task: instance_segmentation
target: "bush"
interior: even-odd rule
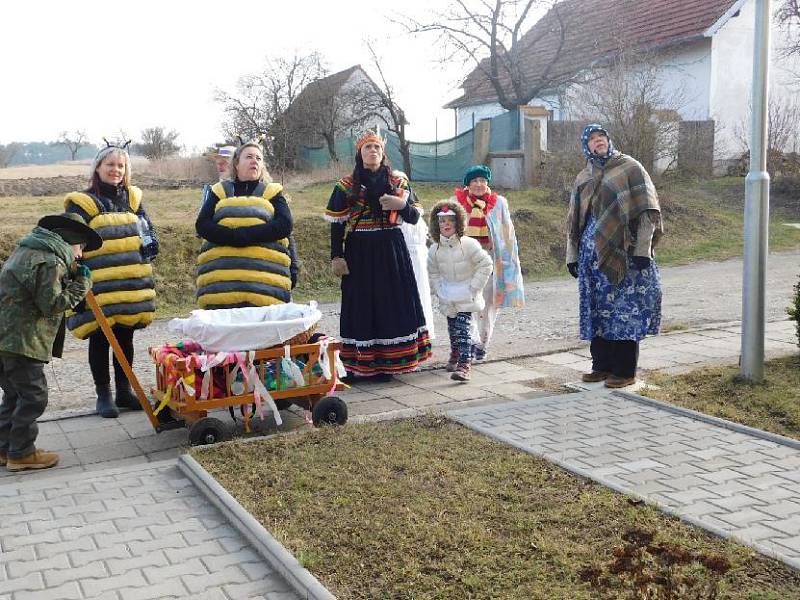
[[[787,311],[791,318],[796,321],[796,328],[798,340],[798,347],[800,347],[800,277],[797,284],[794,287],[795,292],[794,296],[793,305],[789,307]]]

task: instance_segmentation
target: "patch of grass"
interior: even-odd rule
[[[800,387],[800,355],[795,355],[765,362],[765,381],[760,384],[737,382],[739,369],[734,367],[702,368],[686,374],[672,376],[655,372],[650,379],[660,389],[646,388],[640,392],[647,396],[707,414],[800,440],[800,405],[797,400]]]
[[[710,260],[719,260],[742,255],[742,246],[744,188],[742,178],[722,178],[708,181],[665,181],[659,188],[667,233],[658,248],[658,263],[663,266]],[[199,208],[201,190],[185,188],[177,190],[144,190],[144,203],[160,235],[161,253],[154,265],[158,298],[158,317],[185,314],[195,307],[195,258],[199,243],[194,234],[194,221]],[[567,210],[566,201],[546,190],[535,188],[521,191],[502,191],[508,197],[519,242],[523,274],[528,281],[567,276],[564,265],[565,247],[564,222]],[[321,217],[332,189],[332,182],[326,182],[286,191],[295,221],[294,232],[303,266],[298,287],[293,294],[298,301],[336,301],[339,297],[339,280],[329,272],[329,227]],[[0,262],[9,254],[18,238],[28,232],[41,215],[64,210],[62,197],[0,197]],[[776,251],[800,248],[800,230],[782,226],[783,222],[797,220],[798,215],[779,209],[771,213],[769,248]],[[417,183],[414,188],[426,210],[438,200],[452,196],[455,184]]]
[[[428,416],[409,420],[329,428],[248,443],[234,442],[190,452],[219,482],[338,597],[344,599],[405,598],[452,598],[555,599],[636,598],[633,571],[614,567],[634,531],[649,531],[654,542],[695,558],[670,573],[691,576],[696,585],[716,590],[719,598],[792,597],[800,587],[800,573],[731,542],[724,541],[596,485],[573,476],[540,459],[470,431],[443,418]],[[664,568],[656,562],[643,568],[654,581],[663,580]],[[703,565],[719,559],[731,565],[723,575]]]
[[[672,323],[665,325],[661,328],[662,333],[667,333],[679,331],[684,331],[689,329],[689,325],[686,323],[681,321],[677,321]]]

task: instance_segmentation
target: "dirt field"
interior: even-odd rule
[[[0,168],[0,180],[28,179],[29,178],[48,178],[78,176],[82,178],[86,178],[91,162],[90,160],[81,160],[79,161],[65,161],[54,164],[44,165],[23,165]],[[145,166],[148,162],[145,158],[135,157],[133,159],[133,168]]]

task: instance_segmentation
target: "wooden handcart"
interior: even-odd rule
[[[151,391],[154,404],[149,400],[125,356],[108,321],[98,304],[93,294],[89,291],[86,300],[134,391],[142,408],[156,432],[185,427],[189,429],[189,440],[193,445],[215,443],[228,438],[228,428],[222,420],[208,415],[213,410],[238,408],[248,420],[257,401],[253,392],[235,393],[231,388],[236,387],[232,369],[222,366],[212,367],[222,372],[212,373],[212,382],[206,398],[200,398],[199,386],[174,386],[164,407],[159,411],[171,382],[192,376],[194,367],[188,358],[172,360],[167,364],[156,363],[156,385]],[[252,362],[255,366],[262,383],[267,379],[267,368],[276,386],[268,392],[280,411],[295,405],[311,412],[314,425],[341,425],[347,421],[347,405],[338,397],[331,394],[335,391],[340,391],[346,387],[338,380],[335,367],[335,352],[341,349],[341,343],[331,339],[327,345],[328,360],[332,377],[328,380],[314,368],[319,362],[322,344],[314,343],[289,345],[289,353],[292,359],[303,357],[305,365],[302,372],[305,385],[293,387],[281,385],[285,378],[281,371],[281,359],[285,354],[284,346],[254,351]],[[219,382],[224,382],[220,391]]]

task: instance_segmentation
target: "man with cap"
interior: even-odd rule
[[[231,178],[229,173],[230,167],[230,163],[233,157],[236,148],[230,145],[226,145],[216,148],[211,148],[205,155],[214,161],[219,181],[227,180]]]
[[[0,463],[12,471],[43,469],[55,466],[59,459],[58,454],[35,448],[35,442],[38,432],[37,419],[45,410],[48,400],[47,383],[43,368],[52,356],[61,357],[65,334],[64,311],[79,303],[91,288],[91,273],[87,267],[76,263],[84,251],[97,250],[102,244],[102,239],[78,214],[65,214],[44,216],[31,233],[22,238],[0,271],[0,387],[4,391],[0,409]]]

